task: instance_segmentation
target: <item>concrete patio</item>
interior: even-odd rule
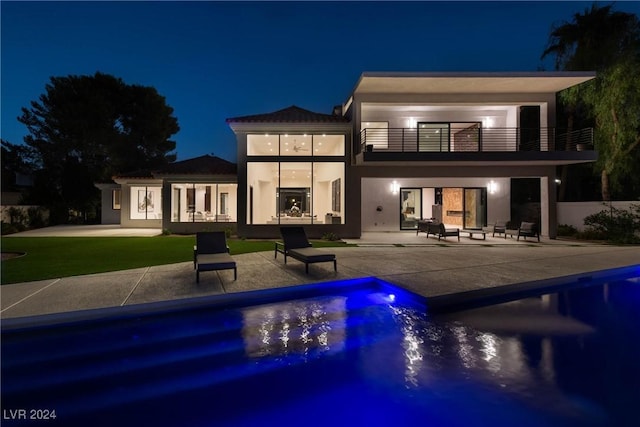
[[[543,239],[540,243],[530,239],[526,242],[487,236],[487,240],[472,240],[463,236],[459,242],[451,238],[438,242],[436,238],[409,233],[365,233],[361,239],[347,241],[361,246],[323,249],[337,254],[338,272],[334,272],[331,263],[311,265],[307,276],[303,263],[291,260],[285,265],[281,256],[275,259],[273,251],[234,255],[238,268],[238,280],[233,281],[233,270],[201,273],[200,283],[196,285],[193,264],[189,262],[105,273],[7,285],[1,286],[1,319],[121,306],[280,287],[350,278],[375,276],[427,297],[560,277],[640,264],[640,249],[636,246],[613,246],[591,243]]]

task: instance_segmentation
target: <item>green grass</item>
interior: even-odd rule
[[[189,261],[193,259],[194,236],[176,236],[138,237],[1,237],[2,252],[24,252],[26,256],[1,261],[1,285],[7,284],[121,270]],[[274,247],[274,240],[249,240],[227,239],[231,255],[262,251],[272,251]],[[341,242],[312,241],[315,247],[346,246]]]

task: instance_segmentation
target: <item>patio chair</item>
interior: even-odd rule
[[[540,237],[536,223],[530,222],[522,222],[518,230],[517,241],[522,236],[526,241],[526,237],[537,237],[538,242],[540,241]]]
[[[495,236],[496,233],[500,234],[504,234],[504,237],[506,240],[507,234],[506,232],[508,224],[508,221],[503,220],[499,220],[497,221],[496,221],[493,227],[493,233],[492,237],[496,237]]]
[[[196,271],[196,282],[199,283],[199,275],[201,271],[212,271],[230,269],[234,269],[234,280],[237,280],[237,270],[236,263],[230,255],[226,240],[225,231],[217,232],[200,232],[196,233],[196,244],[194,247],[194,268]]]
[[[305,263],[305,270],[308,275],[310,263],[327,262],[333,262],[334,267],[334,271],[337,271],[337,264],[335,254],[327,253],[314,248],[308,240],[303,227],[281,227],[280,230],[283,242],[275,242],[275,254],[274,258],[277,258],[278,251],[283,254],[285,265],[287,262],[287,257],[291,257],[297,260]]]

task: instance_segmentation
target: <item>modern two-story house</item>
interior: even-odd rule
[[[542,235],[555,238],[557,225],[556,210],[556,166],[596,161],[592,129],[564,130],[556,122],[556,93],[595,78],[594,72],[523,72],[519,73],[363,73],[345,102],[328,114],[316,113],[294,106],[281,110],[226,119],[237,138],[237,167],[206,156],[177,163],[153,175],[115,177],[122,190],[121,226],[157,226],[176,232],[191,232],[224,224],[245,237],[278,237],[280,225],[304,225],[311,237],[332,233],[344,238],[358,238],[363,232],[415,230],[420,219],[431,219],[457,228],[478,229],[500,220],[524,220],[538,223]],[[536,183],[538,207],[521,218],[512,218],[512,188],[521,180]]]
[[[238,232],[247,237],[277,237],[279,225],[305,224],[309,233],[316,236],[332,231],[342,237],[359,237],[362,232],[415,230],[419,219],[431,219],[462,228],[481,228],[498,220],[511,220],[511,186],[514,179],[539,180],[540,210],[524,220],[538,222],[542,235],[554,238],[556,233],[556,166],[596,161],[598,155],[591,149],[593,136],[591,128],[566,132],[556,126],[556,93],[594,78],[595,73],[532,72],[528,73],[363,73],[344,105],[335,108],[332,115],[319,114],[293,107],[271,113],[233,118],[226,120],[238,139]]]

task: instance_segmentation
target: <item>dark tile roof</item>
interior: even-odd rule
[[[340,115],[316,113],[308,110],[303,109],[294,105],[287,108],[270,113],[252,115],[226,119],[226,123],[347,123],[348,119]]]
[[[156,174],[196,174],[229,175],[237,175],[237,166],[236,164],[220,158],[216,156],[205,155],[198,157],[176,162],[170,164],[166,167],[156,172]]]
[[[205,175],[237,175],[237,165],[233,163],[215,156],[208,155],[204,155],[199,157],[171,163],[162,169],[152,171],[146,170],[140,170],[117,175],[113,178],[129,178],[140,179],[149,178],[153,179],[160,175],[178,175],[182,174]]]
[[[154,177],[152,171],[148,170],[135,170],[137,171],[132,171],[120,174],[115,175],[113,178],[123,178],[144,179],[154,179]]]

